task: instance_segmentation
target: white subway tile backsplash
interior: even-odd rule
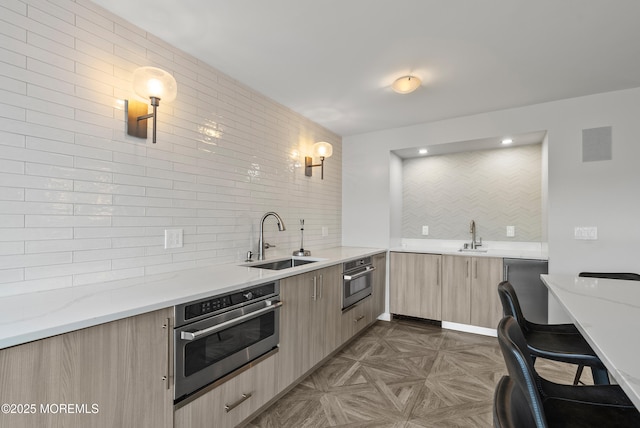
[[[25,242],[0,242],[0,256],[7,255],[25,254]]]
[[[134,247],[130,248],[121,248],[109,249],[78,251],[73,251],[73,262],[81,262],[103,260],[112,260],[112,269],[119,269],[123,267],[119,266],[114,262],[118,259],[133,260],[138,260],[144,256],[144,247]]]
[[[50,278],[87,273],[96,273],[110,270],[111,266],[111,261],[95,261],[93,262],[88,262],[60,264],[45,266],[29,267],[25,268],[25,279],[30,280],[35,279]]]
[[[73,228],[28,228],[20,227],[18,228],[0,228],[0,241],[21,241],[44,240],[64,240],[73,238]]]
[[[136,195],[143,196],[145,193],[145,188],[141,186],[132,186],[115,184],[77,181],[73,182],[73,190],[77,192],[98,193],[103,193],[115,195]]]
[[[24,188],[44,189],[67,190],[72,190],[73,186],[73,181],[71,180],[45,177],[30,176],[22,174],[18,174],[0,173],[0,182],[5,185]]]
[[[281,214],[291,231],[283,233],[267,230],[268,239],[282,249],[298,247],[297,219],[306,218],[305,246],[311,249],[341,245],[341,138],[139,28],[101,9],[89,0],[5,0],[0,10],[0,163],[0,296],[149,275],[244,259],[247,250],[257,251],[258,222],[264,212],[274,210]],[[157,66],[172,72],[178,81],[178,99],[163,104],[158,112],[158,144],[126,135],[124,100],[132,97],[131,78],[134,68],[145,65]],[[328,140],[334,145],[334,153],[323,180],[305,177],[300,166],[313,141]],[[184,248],[164,250],[165,228],[184,228]],[[327,226],[332,235],[321,238],[320,227]]]
[[[64,251],[89,250],[94,249],[111,248],[111,243],[110,239],[69,239],[67,240],[60,240],[30,241],[26,242],[25,249],[25,253],[29,254],[36,253],[46,253]],[[75,256],[74,257],[74,261],[76,261]]]
[[[4,256],[0,256],[0,269],[21,268],[29,268],[35,266],[41,266],[45,269],[54,266],[66,263],[71,263],[72,259],[72,253],[68,252],[58,252],[60,253],[38,254],[14,255]]]
[[[89,216],[67,215],[51,215],[49,216],[28,214],[23,217],[25,217],[25,227],[90,227],[95,227],[100,226],[107,227],[111,225],[111,216]]]
[[[23,213],[28,212],[32,214],[70,215],[73,213],[73,205],[69,204],[50,203],[32,202],[4,201],[0,201],[0,213],[10,214],[15,213]]]

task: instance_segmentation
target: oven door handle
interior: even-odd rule
[[[202,330],[193,332],[181,331],[181,339],[190,341],[205,336],[213,334],[225,329],[241,323],[249,319],[254,318],[268,312],[273,311],[284,304],[280,301],[267,301],[267,305],[266,307],[243,315]]]
[[[348,280],[347,281],[356,279],[369,273],[373,272],[376,268],[373,266],[368,266],[364,271],[351,275],[344,275],[344,280]]]

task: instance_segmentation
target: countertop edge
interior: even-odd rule
[[[313,258],[322,258],[326,260],[278,271],[274,271],[250,267],[235,263],[210,266],[124,280],[2,297],[0,299],[0,349],[6,348],[49,337],[170,307],[202,298],[237,290],[273,280],[284,278],[331,266],[362,257],[370,256],[388,251],[383,248],[349,247],[337,247],[314,252]],[[211,287],[210,278],[216,278],[219,282]]]

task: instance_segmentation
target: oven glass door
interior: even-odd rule
[[[275,311],[263,315],[194,341],[187,343],[184,348],[184,376],[188,377],[238,352],[272,336],[275,334]]]
[[[176,353],[174,362],[175,384],[175,398],[179,399],[215,381],[276,347],[279,341],[279,309],[281,303],[265,307],[265,302],[260,302],[187,325],[176,329],[175,334]]]
[[[344,275],[344,284],[343,288],[344,292],[343,297],[343,310],[370,295],[372,291],[372,283],[373,267],[368,267],[359,272]]]

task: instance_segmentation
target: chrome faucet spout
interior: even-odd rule
[[[267,217],[271,216],[275,217],[279,231],[283,231],[287,229],[286,228],[284,222],[280,216],[275,212],[266,212],[262,217],[260,222],[259,239],[259,249],[258,260],[264,260],[264,251],[267,247],[264,241],[264,223]]]
[[[473,220],[471,220],[470,227],[470,232],[472,236],[471,245],[471,249],[475,249],[476,247],[476,228],[475,221]]]

